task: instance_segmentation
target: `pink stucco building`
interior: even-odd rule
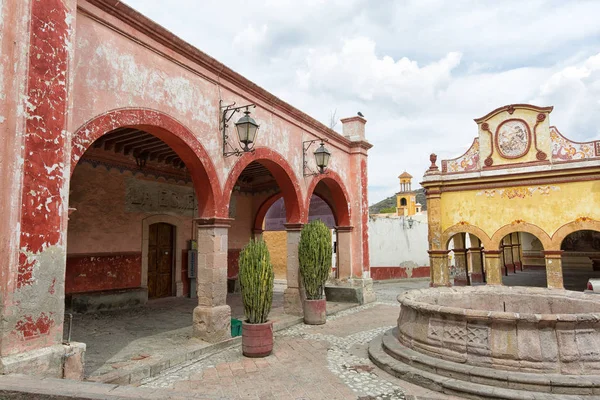
[[[195,336],[214,342],[228,337],[230,312],[226,302],[228,266],[251,237],[260,236],[266,212],[280,197],[285,201],[288,250],[286,312],[299,313],[302,308],[297,269],[297,244],[301,227],[307,220],[312,194],[317,195],[330,206],[337,226],[339,282],[359,288],[368,302],[370,282],[367,231],[367,151],[371,146],[365,139],[365,120],[359,117],[343,119],[343,136],[335,132],[185,42],[117,0],[22,0],[1,2],[0,139],[0,175],[2,191],[0,198],[0,254],[2,258],[0,281],[0,371],[32,373],[61,376],[65,351],[81,351],[82,346],[62,344],[65,296],[73,303],[86,299],[99,308],[121,305],[104,299],[118,292],[122,301],[144,302],[148,298],[185,295],[197,291],[198,301],[193,320]],[[260,125],[254,152],[225,157],[223,138],[223,105],[255,105],[250,115]],[[303,142],[324,139],[332,157],[326,174],[306,175],[303,163]],[[226,151],[238,146],[234,123],[243,115],[240,111],[228,122]],[[197,279],[189,278],[188,257],[192,239],[197,242]],[[308,170],[316,170],[312,154],[319,142],[307,150]]]

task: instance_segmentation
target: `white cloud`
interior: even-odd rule
[[[396,61],[390,56],[378,57],[376,53],[376,42],[363,36],[351,39],[344,40],[338,52],[331,52],[330,48],[309,49],[305,68],[297,71],[300,87],[310,91],[330,91],[345,96],[352,96],[367,101],[375,99],[389,99],[396,103],[410,102],[415,107],[417,100],[421,103],[435,96],[437,91],[450,81],[452,70],[460,64],[461,54],[454,52],[449,53],[440,60],[421,67],[414,61],[404,56]]]
[[[246,53],[250,53],[258,50],[261,46],[265,44],[267,40],[268,27],[265,23],[259,28],[255,28],[253,24],[249,24],[246,28],[234,36],[233,40],[233,44],[235,48],[237,48]]]

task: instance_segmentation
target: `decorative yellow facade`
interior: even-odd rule
[[[411,216],[421,211],[421,205],[416,202],[416,193],[411,188],[411,184],[412,176],[405,171],[398,177],[400,181],[400,192],[396,193],[397,200],[397,204],[396,208],[398,216]]]
[[[476,121],[479,133],[471,148],[459,158],[443,161],[441,170],[436,166],[437,156],[431,155],[432,164],[425,175],[422,185],[427,191],[432,285],[449,285],[448,264],[441,255],[448,253],[450,244],[457,234],[465,234],[481,243],[485,260],[487,284],[501,284],[501,276],[518,270],[536,250],[539,254],[538,258],[545,262],[548,287],[561,288],[563,284],[561,257],[565,237],[577,231],[600,231],[600,141],[581,143],[573,142],[561,135],[558,129],[549,125],[549,117],[552,107],[538,107],[530,105],[512,105],[499,108]],[[586,256],[595,264],[600,253],[599,247],[596,253],[588,251]],[[455,253],[468,253],[471,249],[457,249]],[[523,247],[532,243],[533,247],[528,250]]]

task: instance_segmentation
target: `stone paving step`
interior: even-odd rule
[[[397,338],[397,327],[386,332],[382,338],[383,349],[389,355],[402,362],[419,369],[448,377],[480,384],[505,388],[562,394],[600,394],[600,376],[594,375],[571,375],[528,373],[504,370],[458,363],[440,359],[410,349],[400,343]]]
[[[130,367],[126,366],[121,369],[101,375],[90,377],[87,379],[93,382],[110,383],[122,385],[131,385],[138,384],[145,379],[157,376],[162,372],[168,369],[188,361],[200,359],[220,351],[224,350],[241,343],[241,335],[240,336],[218,343],[193,347],[189,347],[182,351],[174,351],[166,356],[157,360],[150,358]],[[276,321],[273,327],[275,332],[279,331],[303,322],[303,318],[289,315],[286,315],[287,318]],[[343,311],[353,308],[358,307],[358,304],[350,303],[332,303],[327,306],[332,306],[327,312],[328,317]]]
[[[0,375],[0,400],[40,400],[44,399],[59,400],[85,399],[96,400],[125,400],[138,399],[157,400],[222,399],[218,396],[213,397],[197,393],[175,393],[169,390],[151,389],[129,386],[92,382],[84,382],[52,378],[42,378],[24,375],[12,374],[14,375]]]
[[[373,363],[388,373],[396,377],[439,392],[471,399],[507,399],[530,400],[584,400],[600,399],[600,395],[576,395],[538,392],[505,388],[485,385],[441,375],[423,370],[398,360],[387,353],[384,349],[383,339],[386,334],[392,335],[391,330],[385,334],[378,336],[369,343],[369,356]]]

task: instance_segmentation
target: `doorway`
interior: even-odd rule
[[[166,223],[156,223],[149,226],[148,269],[148,295],[149,299],[158,298],[173,296],[173,277],[174,255],[174,226]]]

